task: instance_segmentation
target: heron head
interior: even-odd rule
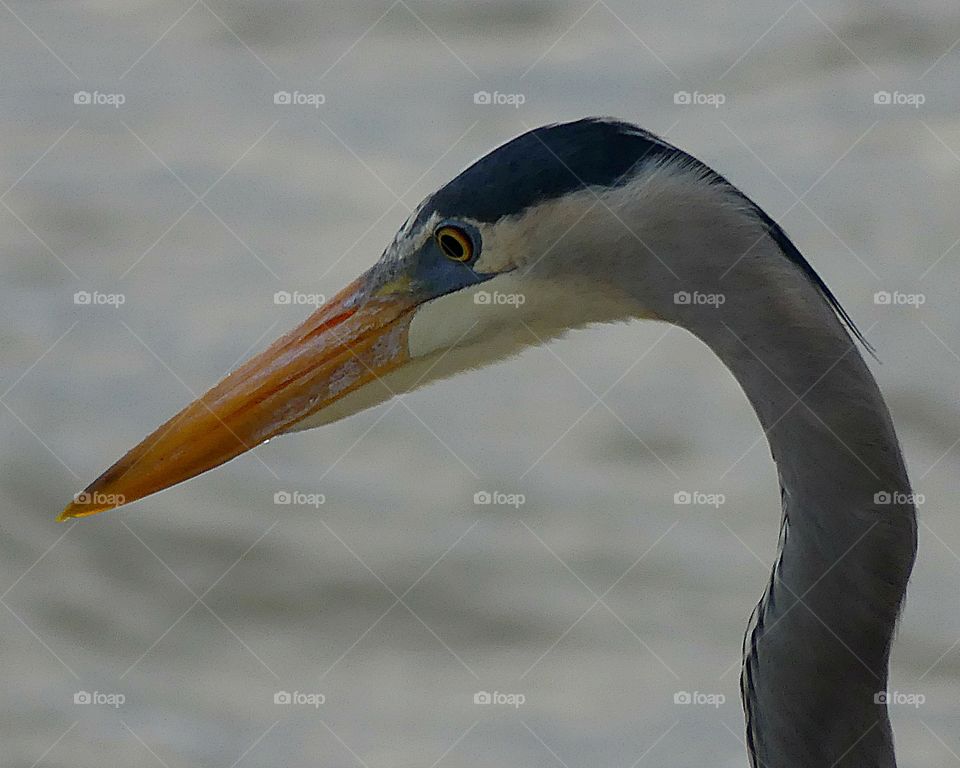
[[[477,161],[416,209],[375,264],[293,330],[241,366],[142,441],[99,477],[64,510],[60,519],[83,516],[131,502],[209,470],[278,435],[326,424],[442,377],[491,362],[586,323],[613,320],[641,313],[621,286],[623,276],[596,263],[584,270],[584,260],[603,260],[603,229],[611,220],[593,215],[605,207],[598,194],[622,184],[657,144],[651,135],[621,123],[593,120],[537,129],[514,139]]]

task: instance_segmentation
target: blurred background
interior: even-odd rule
[[[756,419],[734,380],[702,345],[681,331],[650,323],[585,331],[506,363],[434,386],[326,428],[276,440],[207,475],[118,512],[60,526],[53,519],[69,498],[162,421],[313,308],[275,294],[331,294],[375,260],[416,203],[486,151],[533,126],[588,115],[617,115],[663,135],[724,173],[781,222],[875,345],[881,362],[871,364],[891,407],[921,504],[920,553],[893,655],[890,689],[902,696],[891,708],[902,766],[943,766],[957,760],[960,660],[958,470],[960,123],[957,111],[960,23],[954,2],[632,2],[628,0],[279,3],[255,0],[33,2],[0,1],[0,217],[4,241],[0,293],[0,739],[3,764],[14,766],[543,766],[746,766],[738,682],[741,637],[774,558],[780,512],[776,474]],[[675,493],[722,494],[722,504],[677,505]],[[482,492],[513,494],[515,503],[474,504]]]

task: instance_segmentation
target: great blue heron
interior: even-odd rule
[[[590,324],[651,318],[682,326],[707,344],[734,374],[756,411],[778,468],[783,510],[776,564],[745,635],[741,686],[751,764],[778,768],[896,765],[885,696],[890,645],[916,551],[916,520],[908,478],[888,410],[853,337],[867,345],[829,289],[776,223],[725,178],[679,149],[634,125],[610,119],[586,119],[531,130],[486,155],[421,204],[388,246],[379,262],[296,328],[239,368],[125,455],[64,509],[60,519],[83,516],[133,501],[209,470],[276,435],[329,423],[428,382],[501,359],[526,346]]]

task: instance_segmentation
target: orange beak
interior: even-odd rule
[[[57,519],[62,521],[125,505],[208,471],[248,451],[272,437],[295,428],[299,422],[409,361],[407,331],[417,302],[407,294],[364,297],[361,277],[311,315],[305,322],[227,376],[222,381],[143,440],[73,499]]]

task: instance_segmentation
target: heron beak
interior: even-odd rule
[[[143,440],[73,499],[57,519],[62,521],[125,505],[208,471],[248,451],[272,437],[296,428],[297,423],[409,361],[407,332],[416,302],[409,291],[398,290],[381,295],[366,296],[361,277],[312,314],[306,321],[228,375],[222,381]]]

